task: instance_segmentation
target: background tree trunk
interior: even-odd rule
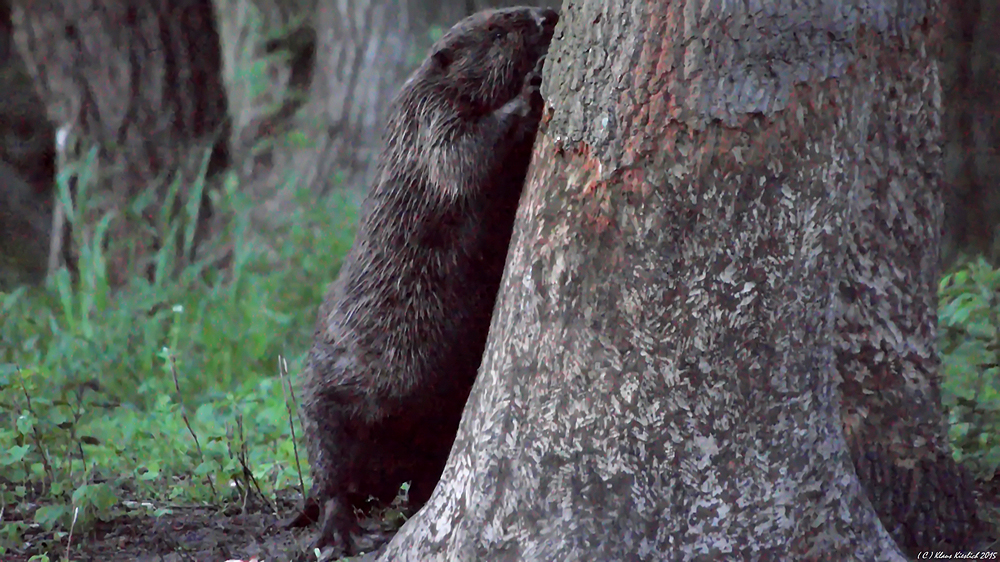
[[[0,291],[9,290],[17,285],[42,283],[47,271],[46,258],[50,240],[49,235],[52,220],[50,211],[52,191],[37,193],[32,185],[27,182],[14,167],[0,159],[0,227]]]
[[[10,6],[8,0],[0,0],[0,89],[3,93],[3,100],[0,104],[0,291],[25,283],[37,283],[44,279],[51,221],[55,167],[54,132],[46,117],[44,105],[36,93],[30,76],[14,45]]]
[[[322,194],[338,186],[364,192],[374,177],[374,156],[384,119],[384,110],[411,67],[409,60],[418,47],[413,36],[427,29],[411,24],[413,1],[355,0],[351,2],[319,0],[317,14],[317,68],[310,92],[312,110],[321,117],[322,129],[318,131],[315,167],[299,168],[307,185],[314,185]]]
[[[45,106],[35,90],[30,76],[14,45],[10,3],[6,0],[0,0],[0,72],[0,81],[4,94],[3,102],[0,106],[0,159],[12,166],[39,194],[50,191],[54,175],[54,129],[45,117]]]
[[[535,166],[522,202],[490,341],[444,476],[429,504],[403,527],[380,560],[588,559],[593,560],[720,558],[822,560],[903,560],[858,483],[841,426],[836,336],[845,314],[838,288],[857,282],[845,276],[866,273],[868,242],[892,244],[879,252],[895,257],[902,248],[935,241],[932,227],[940,218],[939,87],[930,31],[938,7],[935,2],[909,2],[905,11],[861,11],[849,22],[832,18],[837,2],[797,4],[790,13],[742,13],[742,6],[691,13],[680,4],[636,0],[618,8],[596,0],[583,0],[566,5],[548,61],[543,91],[554,112],[536,147]],[[892,238],[870,235],[871,207],[904,179],[915,187],[893,195],[901,213],[914,208],[930,214],[915,232],[894,228]],[[922,281],[904,305],[921,344],[934,346],[925,319],[934,315],[932,285]],[[934,266],[917,256],[910,280],[925,281]]]
[[[225,149],[216,143],[226,115],[226,101],[221,81],[219,41],[210,0],[114,0],[109,2],[35,0],[14,2],[12,15],[16,42],[45,104],[51,121],[79,135],[83,151],[96,144],[100,151],[100,173],[86,202],[95,214],[83,218],[83,224],[91,226],[108,211],[115,212],[108,238],[129,243],[130,249],[118,248],[107,258],[110,280],[116,286],[135,273],[146,273],[151,253],[166,243],[162,216],[175,213],[166,200],[170,182],[179,177],[179,200],[184,202],[208,148],[218,147],[216,164],[224,164]],[[156,189],[148,200],[136,199],[150,185]],[[208,209],[202,209],[200,220],[204,220]]]
[[[944,255],[945,263],[950,265],[961,252],[971,255],[982,253],[994,263],[1000,262],[1000,141],[1000,113],[997,109],[1000,98],[1000,19],[1000,3],[996,0],[949,0],[942,81],[945,93],[945,155],[947,188]]]

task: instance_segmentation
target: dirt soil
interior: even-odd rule
[[[97,524],[85,534],[74,536],[69,554],[69,561],[199,562],[317,562],[310,546],[317,533],[316,527],[287,530],[280,523],[297,512],[301,495],[291,491],[282,491],[275,502],[266,502],[258,498],[225,507],[170,506],[171,512],[158,518],[139,511]],[[369,555],[338,559],[329,549],[319,561],[340,560],[354,562],[373,562],[377,548],[389,541],[403,519],[405,500],[401,497],[390,507],[372,517],[362,518],[359,522],[365,534],[355,537],[358,548]],[[9,551],[2,562],[27,562],[32,554],[47,553],[53,562],[62,561],[67,539],[53,542],[52,533],[35,526],[24,534],[25,543],[22,549]],[[1000,505],[1000,477],[991,482],[982,482],[984,496],[994,506]],[[17,510],[8,504],[4,521],[10,522]],[[990,524],[994,531],[1000,530],[1000,522],[992,520]],[[995,552],[997,545],[993,543],[982,547]],[[31,520],[30,513],[23,513],[24,519]]]
[[[280,523],[296,511],[298,504],[297,494],[288,494],[271,506],[262,501],[250,502],[244,507],[237,505],[226,507],[171,507],[171,513],[158,517],[139,513],[121,516],[113,520],[99,523],[82,536],[74,536],[68,559],[75,562],[91,561],[170,562],[311,562],[317,560],[309,546],[316,534],[316,527],[287,530]],[[25,544],[21,551],[10,551],[5,555],[4,562],[27,562],[31,555],[45,551],[53,562],[62,560],[67,541],[65,537],[57,544],[52,543],[52,534],[37,527],[25,533]],[[384,521],[373,519],[360,522],[366,535],[357,537],[357,547],[364,552],[370,552],[387,541],[393,535]],[[341,560],[366,561],[373,557],[341,558]],[[328,551],[322,560],[339,560]]]

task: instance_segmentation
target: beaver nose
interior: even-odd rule
[[[552,9],[546,8],[538,8],[533,11],[534,19],[539,27],[544,30],[550,30],[554,27],[558,20],[558,12]]]

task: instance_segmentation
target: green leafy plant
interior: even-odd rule
[[[981,259],[968,263],[943,278],[940,284],[939,333],[943,372],[942,403],[950,413],[951,426],[950,435],[956,449],[958,460],[970,462],[984,479],[992,478],[1000,468],[1000,271]]]

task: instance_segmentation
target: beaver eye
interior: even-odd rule
[[[503,29],[498,29],[493,32],[493,39],[496,41],[502,40],[506,35],[506,31],[502,30]]]

